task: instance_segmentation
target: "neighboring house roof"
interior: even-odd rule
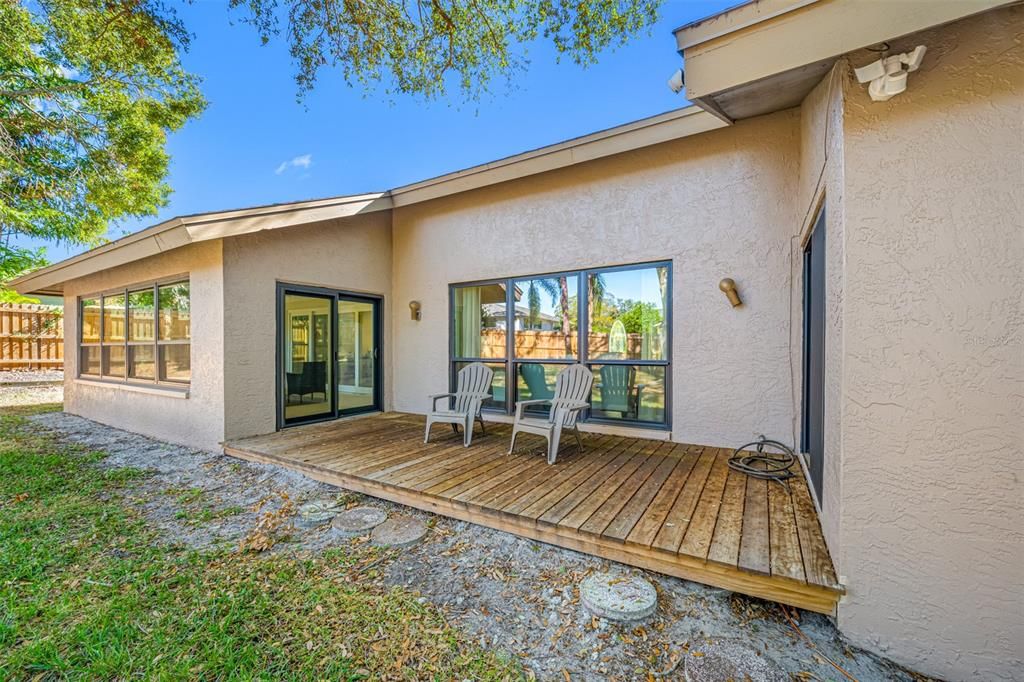
[[[481,306],[484,312],[492,316],[505,314],[505,304],[501,303],[489,303]],[[515,316],[518,318],[530,318],[530,313],[529,306],[517,304],[515,306]],[[555,323],[559,322],[560,318],[550,314],[542,312],[538,312],[537,319],[541,321]]]
[[[537,149],[382,192],[286,203],[176,217],[84,253],[17,278],[9,284],[20,293],[60,295],[63,282],[192,243],[373,212],[409,205],[516,179],[724,127],[723,122],[694,106],[683,108]]]

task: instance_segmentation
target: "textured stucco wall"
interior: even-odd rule
[[[275,377],[276,283],[280,281],[384,296],[384,340],[383,347],[385,408],[389,405],[391,374],[390,312],[391,306],[391,215],[387,211],[224,239],[225,356],[224,365],[226,393],[225,408],[226,438],[234,438],[275,431]]]
[[[795,226],[797,232],[792,242],[792,318],[800,322],[793,325],[791,363],[795,377],[793,433],[799,434],[801,429],[803,314],[802,303],[803,249],[820,208],[824,204],[826,239],[825,397],[825,457],[822,486],[819,502],[823,529],[827,543],[834,557],[839,557],[840,521],[842,510],[842,467],[843,455],[841,438],[842,394],[842,310],[844,267],[843,246],[844,242],[843,101],[848,65],[842,60],[806,97],[800,108],[800,169],[796,206],[801,222]],[[840,575],[843,567],[836,565]]]
[[[921,70],[909,76],[909,91],[885,103],[872,103],[859,85],[847,89],[845,128],[845,251],[842,518],[839,562],[851,591],[839,611],[840,628],[855,641],[923,671],[954,679],[1024,679],[1024,311],[1022,296],[1024,281],[1024,8],[1017,5],[892,43],[897,53],[922,42],[929,50]]]
[[[796,189],[799,148],[799,114],[794,110],[740,123],[733,127],[461,195],[394,210],[394,407],[400,410],[423,412],[427,395],[448,388],[448,285],[453,282],[667,259],[673,260],[672,436],[675,440],[725,446],[743,443],[762,433],[789,440],[792,429],[793,411],[790,381],[790,239],[799,220],[790,200]],[[745,305],[733,310],[716,284],[726,276],[735,278]],[[404,305],[414,299],[422,302],[422,321],[411,321]]]
[[[65,334],[69,341],[66,354],[64,406],[67,411],[107,424],[167,441],[210,450],[218,450],[224,434],[223,373],[223,291],[221,243],[217,241],[187,246],[164,254],[67,282],[65,286]],[[98,385],[77,380],[78,360],[75,348],[78,332],[77,297],[113,288],[179,275],[188,273],[191,285],[191,354],[192,380],[186,399],[169,395],[131,391],[118,384]]]

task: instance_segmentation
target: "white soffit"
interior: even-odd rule
[[[388,192],[347,196],[185,216],[172,219],[14,280],[9,284],[21,294],[62,294],[63,282],[144,258],[192,243],[347,217],[409,205],[516,179],[724,127],[725,123],[695,105],[506,158],[397,188]]]
[[[677,46],[684,59],[687,97],[693,101],[709,98],[719,93],[812,65],[822,63],[858,49],[954,21],[1004,5],[1011,4],[1016,0],[898,0],[890,2],[869,2],[865,0],[756,0],[713,17],[675,29]]]

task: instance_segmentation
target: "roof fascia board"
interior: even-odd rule
[[[12,281],[9,285],[21,294],[37,293],[61,295],[62,289],[59,285],[66,281],[155,255],[187,244],[191,241],[184,226],[179,223],[168,228],[146,234],[138,233],[142,237],[130,240],[120,240],[85,254],[31,273]]]
[[[195,242],[240,235],[262,230],[351,216],[355,214],[390,209],[390,197],[383,193],[369,194],[259,207],[181,217],[170,220],[13,280],[9,285],[21,294],[59,292],[53,285],[104,269],[154,255]]]
[[[700,25],[677,32],[677,41],[683,50],[686,75],[686,95],[692,100],[702,98],[809,64],[836,57],[858,49],[937,26],[1008,4],[1016,0],[931,0],[927,2],[887,2],[884,11],[866,11],[861,0],[818,0],[811,3],[793,7],[735,29],[721,31],[706,39],[700,39]]]
[[[688,47],[734,32],[751,25],[762,22],[819,1],[820,0],[754,0],[727,9],[719,13],[681,26],[673,30],[680,53]]]
[[[255,211],[227,217],[220,217],[216,214],[187,221],[187,230],[193,242],[243,235],[259,231],[277,229],[297,225],[349,217],[355,215],[391,209],[392,205],[390,196],[382,193],[352,197],[347,197],[342,200],[325,201],[305,206],[298,210],[286,207],[280,207],[275,211],[267,210]]]
[[[724,127],[728,124],[694,105],[564,142],[394,189],[389,192],[358,195],[185,216],[173,219],[13,280],[9,285],[20,293],[58,293],[63,282],[192,243],[391,209],[500,183]]]
[[[726,123],[696,106],[690,106],[685,108],[558,144],[553,145],[392,190],[392,200],[395,207],[405,206],[553,170],[588,161],[724,127]]]

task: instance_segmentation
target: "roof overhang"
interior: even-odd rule
[[[724,127],[725,123],[694,105],[683,108],[502,159],[393,189],[390,193],[395,207],[403,206],[471,190],[565,167]]]
[[[577,164],[724,127],[725,122],[695,106],[683,108],[588,135],[394,189],[387,192],[348,196],[201,214],[174,218],[84,253],[15,279],[8,284],[21,294],[62,295],[64,282],[193,243],[359,215],[427,201]]]
[[[856,50],[888,41],[992,9],[1019,0],[911,0],[885,3],[884,7],[866,7],[864,0],[754,0],[709,18],[685,25],[674,31],[679,52],[684,58],[686,95],[689,100],[725,120],[733,121],[798,105],[841,56]]]
[[[209,213],[174,218],[13,280],[9,285],[23,295],[63,295],[63,282],[155,255],[193,243],[265,230],[352,216],[391,208],[391,198],[385,193],[374,193]]]

